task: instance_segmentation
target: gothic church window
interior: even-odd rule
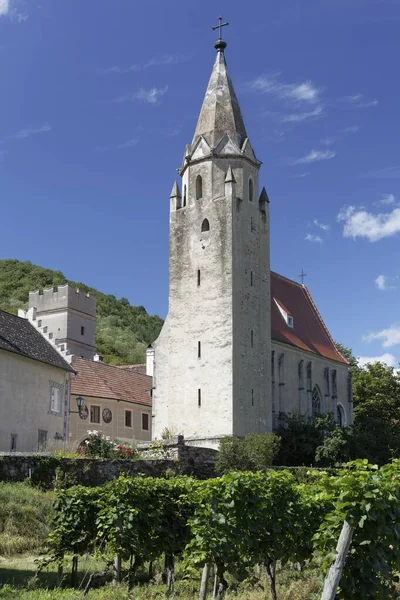
[[[336,370],[332,370],[331,374],[332,384],[332,396],[333,398],[337,398],[337,372]]]
[[[206,232],[210,230],[210,225],[208,219],[204,219],[202,223],[201,230],[201,232]]]
[[[311,361],[307,363],[307,391],[311,391],[312,387],[312,365]]]
[[[338,404],[337,409],[337,420],[339,427],[344,427],[344,426],[346,423],[345,415],[343,406],[340,404]]]
[[[318,386],[314,386],[314,388],[312,394],[312,415],[315,416],[321,414],[321,395]]]
[[[298,380],[299,390],[303,390],[304,388],[304,361],[302,360],[300,360],[298,366]]]
[[[329,370],[329,368],[325,368],[324,371],[324,392],[325,396],[329,396],[330,392]]]
[[[196,199],[201,199],[203,196],[203,189],[202,178],[199,174],[196,179]]]
[[[279,384],[280,386],[284,385],[284,353],[281,353],[278,360],[278,370]]]
[[[251,178],[249,180],[249,201],[252,202],[253,202],[253,182]]]

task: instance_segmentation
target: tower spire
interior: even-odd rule
[[[222,28],[229,24],[223,22],[220,16],[218,25],[214,26],[212,30],[219,29],[219,38],[214,44],[217,54],[200,113],[192,144],[197,141],[200,136],[204,137],[211,148],[215,148],[226,133],[234,143],[241,147],[247,135],[243,119],[233,85],[228,73],[224,52],[227,44],[222,38]]]

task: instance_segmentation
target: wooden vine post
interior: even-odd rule
[[[345,519],[336,548],[336,557],[334,562],[330,568],[324,582],[324,586],[321,598],[321,600],[335,600],[337,589],[339,585],[347,555],[350,548],[354,529],[350,525]]]
[[[120,582],[121,578],[121,555],[120,550],[114,558],[113,571],[113,580],[112,582],[114,586]],[[121,516],[118,516],[117,521],[117,525],[118,531],[121,531],[122,521]],[[120,545],[120,536],[118,535],[116,541],[117,549]]]
[[[207,589],[209,574],[210,569],[210,565],[206,564],[203,568],[202,573],[200,587],[199,600],[206,600],[207,594]]]

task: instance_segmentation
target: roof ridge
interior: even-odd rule
[[[0,308],[0,312],[7,314],[7,315],[12,317],[16,319],[25,321],[28,320],[24,317],[20,317],[19,315],[15,315],[15,314]]]
[[[339,352],[333,339],[320,313],[307,287],[303,284],[301,287],[303,288],[305,295],[309,302],[311,306],[321,323],[325,332],[335,351],[348,365],[349,363],[345,357]]]
[[[301,288],[305,288],[304,284],[300,284],[300,283],[283,275],[282,275],[279,273],[271,270],[270,273],[284,280]]]
[[[95,361],[87,358],[77,357],[76,356],[76,360],[83,360],[88,362],[91,364],[95,363],[96,364],[104,366],[110,368],[117,369],[121,372],[121,367],[129,367],[129,365],[124,365],[120,366],[118,365],[111,365],[102,361]],[[134,372],[135,371],[131,371],[131,374],[138,375],[143,375],[147,376],[146,374]],[[144,367],[146,363],[138,363],[138,365],[143,365]],[[127,368],[122,368],[122,370],[129,371],[129,369]]]

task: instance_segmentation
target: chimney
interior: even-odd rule
[[[149,345],[146,352],[146,375],[153,377],[154,365],[154,361],[155,351],[152,345]]]
[[[104,356],[98,353],[96,353],[93,358],[93,361],[98,362],[104,362]]]

